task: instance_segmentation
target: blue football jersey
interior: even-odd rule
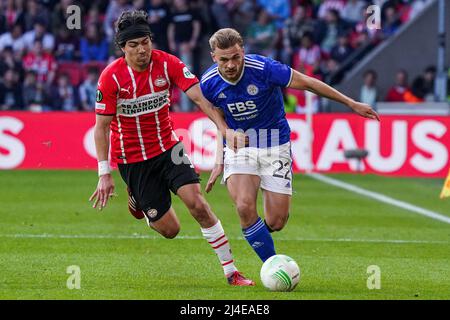
[[[292,79],[293,72],[290,67],[275,60],[258,55],[251,54],[245,55],[243,72],[237,82],[233,83],[223,78],[218,70],[217,64],[212,65],[203,75],[200,84],[203,94],[214,106],[222,109],[225,115],[226,122],[231,129],[241,129],[246,132],[250,139],[250,146],[263,147],[268,147],[286,143],[290,140],[290,130],[284,109],[282,87],[288,87]]]

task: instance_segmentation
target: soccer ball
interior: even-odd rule
[[[261,280],[264,286],[271,291],[292,291],[297,285],[300,279],[300,269],[297,264],[293,259],[288,256],[279,254],[280,255],[275,255],[266,260],[263,264],[260,273]]]

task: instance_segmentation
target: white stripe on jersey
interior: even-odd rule
[[[157,134],[160,146],[162,151],[165,152],[166,150],[162,142],[161,133],[160,124],[158,116],[158,111],[155,112],[155,117],[157,128]]]
[[[292,81],[294,73],[294,71],[291,67],[290,69],[291,73],[289,81],[287,85],[285,86],[288,87],[289,87]]]
[[[179,141],[179,139],[175,132],[172,130],[172,135],[176,141]]]
[[[264,63],[257,63],[253,61],[249,60],[246,59],[245,62],[246,65],[251,65],[257,67],[264,68]]]
[[[153,82],[152,81],[151,72],[153,64],[153,63],[152,61],[150,65],[149,78],[149,82],[150,88],[152,95],[155,91],[154,90]]]
[[[203,79],[207,77],[212,73],[218,70],[218,67],[216,67],[214,68],[208,72],[203,75],[202,78]]]
[[[253,63],[257,65],[264,66],[265,63],[260,61],[256,60],[246,57],[245,56],[245,61],[248,62],[249,62]]]
[[[167,61],[164,61],[164,70],[165,76],[169,86],[169,88],[171,84],[170,79],[168,73],[167,65]],[[168,97],[167,97],[169,105],[170,103],[170,89],[168,92]]]
[[[260,70],[264,70],[264,68],[262,67],[255,66],[250,64],[247,62],[245,62],[245,67],[253,68],[256,69]]]
[[[259,63],[249,60],[245,59],[245,61],[244,59],[245,63],[251,64],[256,66],[263,67],[264,67],[264,63]]]
[[[135,78],[132,70],[130,66],[127,66],[132,82],[133,88],[133,98],[136,99],[136,91],[137,91]]]
[[[144,144],[142,135],[140,123],[139,116],[136,116],[136,123],[138,135],[139,138],[142,155],[144,160],[147,160],[147,158]]]
[[[155,114],[155,120],[157,128],[157,134],[159,142],[160,147],[163,152],[166,151],[163,144],[160,132],[161,132],[160,124],[158,116],[158,111],[156,111]],[[152,94],[154,94],[154,88],[152,82],[151,71],[149,75],[149,80]],[[164,71],[167,78],[167,63],[168,62],[164,61]],[[170,85],[170,81],[168,79],[169,83],[169,87]]]
[[[118,91],[117,96],[119,95],[120,89],[120,85],[115,74],[112,75],[112,76],[118,87]]]
[[[171,84],[170,79],[168,75],[167,62],[168,61],[164,61],[164,71],[166,78],[166,79],[168,82],[169,88]]]
[[[210,79],[213,78],[219,74],[220,73],[216,70],[217,71],[211,74],[206,77],[202,78],[202,81],[200,82],[204,83]]]
[[[119,138],[121,151],[124,164],[128,163],[127,162],[125,154],[124,144],[123,137],[122,129],[120,120],[120,116],[117,112],[116,117],[118,125]],[[120,90],[120,85],[117,78],[115,74],[112,75],[112,76],[118,87],[118,91],[117,96],[118,97]]]
[[[117,124],[118,122],[118,128],[120,144],[121,151],[123,159],[122,159],[124,164],[128,163],[127,162],[125,154],[124,144],[123,137],[122,129],[121,125],[120,118],[119,114],[116,114]]]
[[[138,136],[140,143],[141,150],[143,157],[144,160],[147,160],[146,152],[145,147],[143,140],[141,129],[140,125],[139,116],[136,116],[136,124],[137,128]],[[135,78],[132,70],[130,66],[127,66],[132,81],[133,87],[133,98],[136,99],[137,95],[136,96],[137,88]]]

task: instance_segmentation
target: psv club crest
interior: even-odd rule
[[[158,76],[156,80],[154,82],[155,86],[160,87],[162,87],[166,85],[167,84],[167,80],[162,76]]]

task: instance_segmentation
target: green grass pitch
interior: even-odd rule
[[[305,175],[295,175],[293,200],[289,222],[284,230],[274,234],[277,252],[291,256],[298,262],[302,274],[300,284],[292,293],[276,293],[265,291],[259,278],[261,263],[242,236],[237,215],[224,186],[216,185],[212,193],[206,196],[214,211],[219,216],[230,240],[237,266],[258,283],[254,288],[228,287],[217,258],[208,243],[202,238],[199,227],[178,199],[173,196],[173,205],[181,221],[179,238],[171,240],[164,239],[147,227],[144,221],[135,220],[127,211],[125,186],[115,171],[114,176],[118,195],[102,213],[92,209],[88,200],[98,180],[94,171],[0,171],[0,299],[237,299],[263,300],[336,299],[450,299],[450,225],[319,182]],[[368,175],[331,175],[331,177],[443,214],[450,216],[450,200],[439,200],[438,196],[443,183],[443,179],[419,179],[391,178]],[[68,266],[79,266],[81,274],[80,289],[68,289]],[[373,264],[380,268],[381,288],[369,290],[366,283],[371,275],[367,270]],[[208,176],[202,174],[203,186]]]

